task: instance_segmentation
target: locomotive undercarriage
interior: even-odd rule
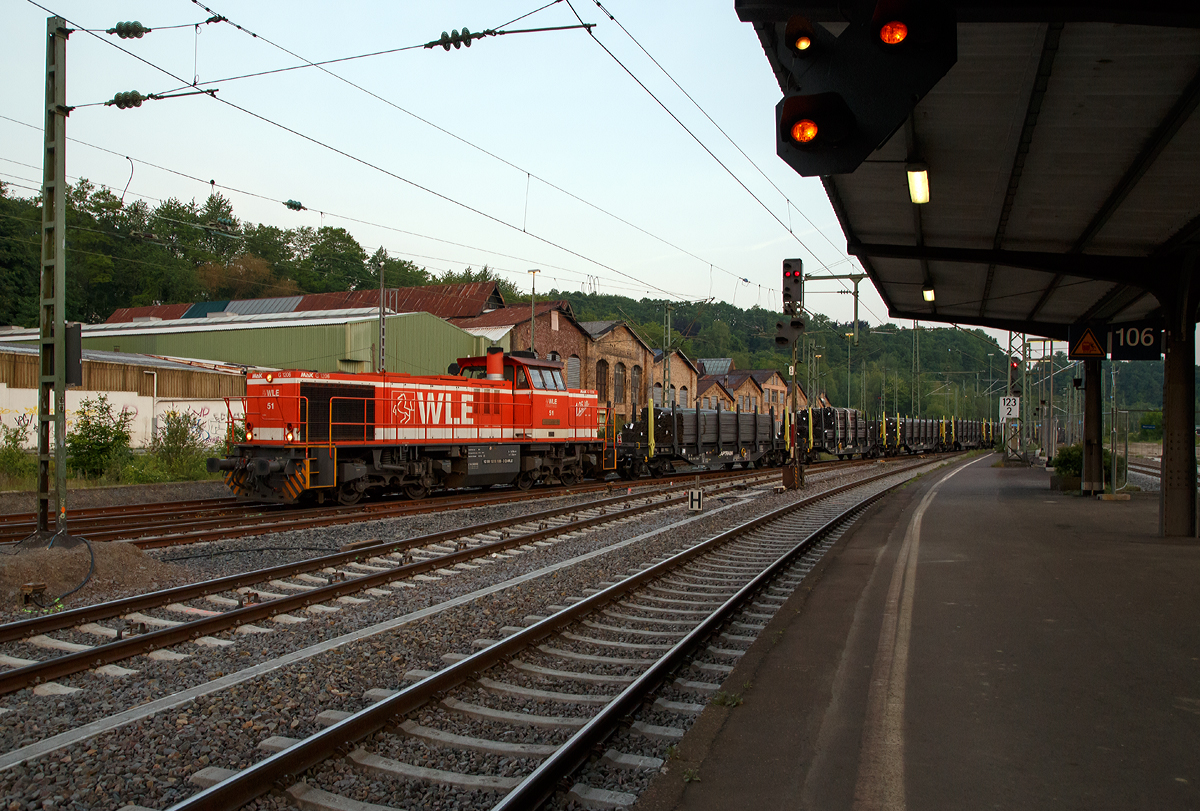
[[[326,446],[238,446],[239,457],[210,461],[211,472],[225,471],[226,482],[240,498],[292,504],[303,498],[323,503],[334,498],[343,505],[355,504],[366,495],[376,496],[397,493],[413,499],[422,498],[433,489],[488,486],[507,483],[524,490],[552,478],[570,486],[587,477],[603,476],[597,455],[581,445],[532,444],[462,445],[383,447],[342,445],[333,450]]]

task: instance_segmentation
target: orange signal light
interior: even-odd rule
[[[794,46],[798,51],[804,51],[811,47],[812,43],[812,39],[804,34],[796,39]]]
[[[798,121],[794,124],[791,130],[791,137],[797,142],[805,144],[810,143],[817,137],[818,131],[818,126],[815,121],[806,118]]]
[[[898,21],[892,21],[883,25],[879,32],[879,36],[882,42],[889,45],[895,45],[904,41],[908,35],[908,28],[905,23]]]

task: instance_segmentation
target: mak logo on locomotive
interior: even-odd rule
[[[392,410],[393,418],[400,424],[411,425],[418,416],[420,425],[473,425],[474,395],[466,393],[444,392],[418,392],[399,392],[393,402]],[[459,406],[457,415],[453,414],[455,405]],[[455,394],[459,394],[459,399],[454,399]]]

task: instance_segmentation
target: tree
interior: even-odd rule
[[[38,314],[41,206],[36,199],[21,199],[8,197],[8,186],[0,183],[0,325],[36,326]]]
[[[367,262],[368,269],[378,284],[379,275],[382,269],[385,287],[391,288],[398,287],[411,287],[427,285],[434,283],[433,277],[424,269],[407,260],[393,259],[384,248],[380,246]]]
[[[196,273],[210,300],[235,299],[294,295],[300,292],[298,285],[289,279],[276,279],[268,262],[260,257],[249,254],[240,254],[225,263],[212,262],[202,265]]]
[[[377,286],[366,266],[367,253],[345,229],[325,227],[315,230],[305,227],[296,230],[293,245],[297,262],[297,272],[296,279],[305,292],[313,293],[347,291],[367,289]]]

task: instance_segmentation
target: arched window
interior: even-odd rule
[[[571,355],[566,362],[567,383],[568,388],[575,389],[581,388],[580,373],[580,358],[576,355]]]
[[[624,403],[626,399],[626,367],[624,363],[618,362],[615,367],[614,378],[614,402],[619,403]]]
[[[643,392],[642,375],[642,368],[638,365],[634,365],[632,369],[631,384],[631,395],[632,407],[635,412],[638,409],[641,401],[640,397]]]
[[[679,403],[681,408],[689,408],[688,395],[688,389],[685,385],[679,388]]]
[[[561,356],[557,351],[552,351],[548,353],[547,359],[554,361],[561,361]]]
[[[670,399],[668,405],[673,405],[678,403],[677,398],[678,394],[676,386],[672,385],[671,384],[669,393]]]
[[[605,404],[609,399],[608,394],[609,390],[608,379],[608,372],[609,366],[606,360],[600,359],[596,365],[596,388],[598,395],[598,401]]]
[[[662,387],[661,383],[655,383],[653,387],[652,395],[654,406],[663,407]]]

